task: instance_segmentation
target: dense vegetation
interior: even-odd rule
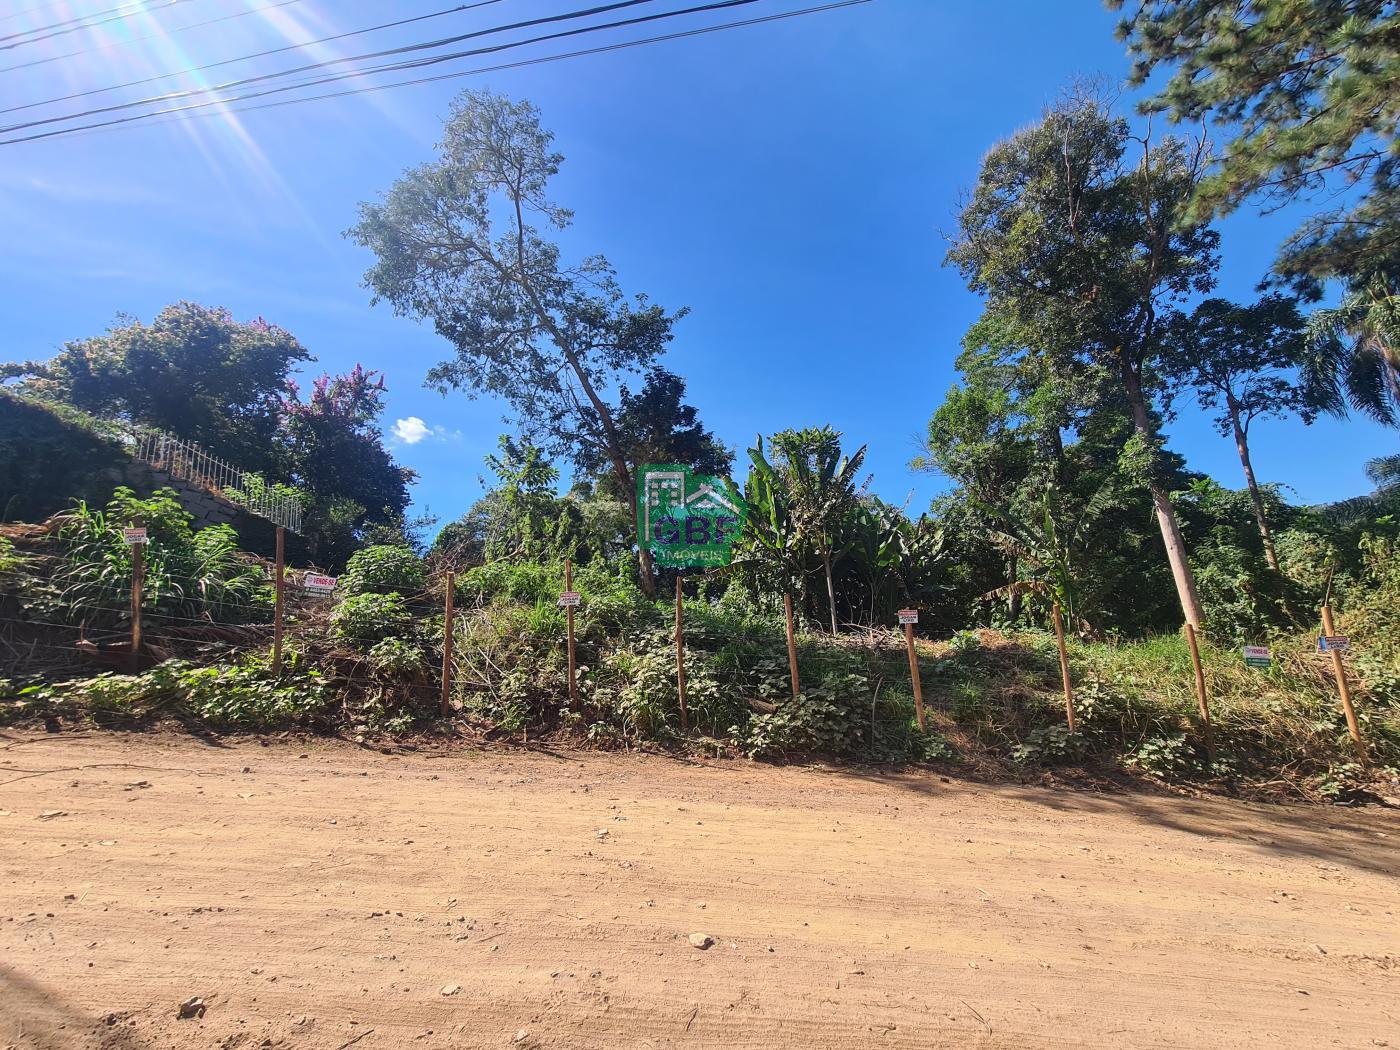
[[[48,440],[32,405],[165,427],[304,492],[318,563],[344,569],[333,600],[294,593],[284,671],[273,674],[266,649],[271,583],[225,528],[194,532],[170,494],[118,492],[102,511],[80,502],[42,530],[19,531],[0,548],[6,645],[35,653],[43,630],[120,633],[132,564],[119,527],[148,523],[146,611],[164,662],[135,675],[91,675],[64,659],[7,663],[10,716],[181,714],[227,726],[308,724],[365,733],[439,729],[444,587],[456,579],[450,724],[486,734],[567,733],[605,747],[653,741],[770,757],[824,754],[879,761],[944,760],[1022,770],[1066,762],[1232,786],[1273,781],[1312,795],[1350,799],[1400,762],[1400,456],[1373,457],[1374,491],[1328,507],[1295,506],[1281,481],[1256,477],[1250,443],[1266,420],[1360,411],[1390,426],[1400,421],[1400,304],[1394,248],[1394,155],[1393,28],[1318,2],[1307,19],[1278,18],[1283,6],[1184,0],[1140,5],[1123,22],[1142,77],[1167,67],[1167,85],[1143,106],[1179,119],[1216,118],[1238,135],[1219,155],[1203,137],[1153,134],[1084,84],[988,152],[961,208],[946,259],[983,303],[957,354],[959,380],[931,410],[917,468],[946,476],[948,491],[917,515],[876,498],[863,469],[866,448],[819,421],[758,437],[739,459],[749,515],[732,564],[684,580],[689,727],[682,730],[668,595],[675,579],[635,543],[634,476],[649,461],[725,474],[737,458],[704,424],[662,357],[683,314],[625,294],[605,258],[567,261],[553,238],[571,217],[547,192],[562,162],[533,105],[469,91],[454,105],[437,158],[406,173],[348,232],[375,256],[366,283],[399,313],[430,321],[451,347],[428,384],[504,401],[515,429],[485,461],[494,478],[481,500],[425,547],[404,517],[410,474],[393,464],[380,439],[383,380],[363,369],[318,380],[304,401],[289,373],[309,356],[288,332],[187,303],[65,348],[53,361],[7,366],[24,399],[0,399],[16,426],[5,447]],[[1265,193],[1300,199],[1327,186],[1326,165],[1348,166],[1365,191],[1343,210],[1322,211],[1282,248],[1267,294],[1240,304],[1216,296],[1220,241],[1213,219]],[[1316,637],[1320,604],[1336,608],[1355,647],[1349,659],[1370,768],[1352,747]],[[1239,488],[1194,471],[1169,443],[1177,413],[1205,411],[1239,455]],[[921,734],[894,615],[906,605],[921,610],[919,653],[933,724]],[[560,592],[567,559],[578,591],[579,702],[568,703]],[[1214,718],[1213,750],[1198,717],[1184,622],[1200,631]],[[1051,617],[1059,609],[1069,629],[1077,732],[1065,725]],[[17,466],[0,495],[32,519],[56,509],[33,497],[39,472]],[[783,626],[784,596],[797,608],[800,692],[792,695]],[[1273,644],[1273,668],[1245,668],[1237,647]],[[112,442],[91,426],[93,454],[112,455]],[[94,493],[67,479],[64,505]]]
[[[119,437],[124,422],[152,427],[193,442],[214,455],[297,494],[303,506],[309,552],[323,565],[341,565],[360,542],[403,531],[413,473],[395,465],[384,445],[379,425],[385,389],[383,378],[358,366],[346,375],[318,377],[306,399],[290,371],[313,358],[291,334],[261,319],[236,322],[228,311],[184,302],[165,308],[150,325],[126,317],[104,335],[68,343],[53,359],[0,365],[0,376],[19,380],[1,406],[6,425],[0,440],[15,448],[13,475],[5,487],[15,501],[7,516],[31,519],[58,511],[74,498],[103,498],[112,491],[110,450],[96,456],[74,444],[58,457],[42,457],[47,445],[86,437],[60,422]],[[51,473],[54,461],[65,461],[62,475]]]

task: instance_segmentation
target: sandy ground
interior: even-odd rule
[[[1395,880],[1400,824],[1394,812],[1301,809],[961,783],[940,778],[617,755],[465,751],[391,756],[338,744],[160,736],[11,734],[0,739],[0,1047],[730,1047],[1400,1047],[1400,893]],[[204,1016],[178,1020],[177,1004],[198,995]],[[691,933],[715,938],[708,951],[691,947]]]

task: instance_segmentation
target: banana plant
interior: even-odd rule
[[[940,589],[931,579],[943,555],[943,530],[931,527],[927,520],[911,521],[898,509],[871,497],[860,501],[846,522],[841,552],[854,566],[865,594],[868,623],[888,622],[899,608]]]
[[[787,593],[795,592],[800,602],[806,598],[805,554],[784,484],[778,470],[765,457],[763,439],[760,435],[749,454],[752,465],[746,485],[745,498],[749,511],[743,541],[736,547],[732,567]]]
[[[983,594],[983,600],[993,600],[1016,594],[1034,594],[1058,604],[1082,633],[1091,628],[1079,612],[1080,605],[1076,583],[1076,568],[1084,552],[1084,544],[1094,522],[1113,504],[1112,478],[1104,481],[1076,515],[1066,511],[1059,487],[1053,481],[1047,482],[1034,511],[1020,512],[1012,508],[996,508],[970,500],[971,504],[990,521],[992,541],[1016,559],[1022,569],[1023,577]]]
[[[810,550],[821,562],[825,579],[831,631],[835,635],[839,631],[833,568],[840,555],[835,546],[844,518],[855,509],[866,484],[857,485],[857,478],[866,453],[865,445],[848,457],[840,449],[840,433],[828,426],[782,431],[771,438],[772,462],[765,455],[761,436],[749,453],[755,474],[763,478],[775,498],[774,507],[781,505],[786,512],[783,531],[770,537],[769,547],[780,540],[785,556],[794,557],[800,565],[804,551]]]

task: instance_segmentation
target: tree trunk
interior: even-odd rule
[[[1247,434],[1240,420],[1239,407],[1232,397],[1227,396],[1227,404],[1237,448],[1253,506],[1260,535],[1268,565],[1274,572],[1279,572],[1280,568],[1270,528],[1268,524],[1262,499],[1252,467],[1247,439]]]
[[[539,321],[563,355],[603,427],[606,451],[625,498],[628,501],[634,536],[637,532],[637,511],[632,474],[626,462],[611,411],[596,391],[572,343],[560,328],[544,303],[524,267],[524,226],[519,189],[514,195],[517,230],[517,260],[514,269],[494,263],[503,276],[514,278],[530,299]],[[645,596],[653,600],[656,595],[653,560],[646,544],[638,544],[639,582]]]
[[[1203,614],[1188,556],[1187,548],[1168,494],[1156,480],[1149,479],[1148,485],[1185,621],[1198,630],[1202,630]],[[1152,447],[1156,437],[1147,408],[1138,371],[1120,349],[1119,353],[1123,382],[1136,434]]]
[[[1022,595],[1019,590],[1013,589],[1008,597],[1008,615],[1010,623],[1014,625],[1019,618],[1022,605]],[[1008,556],[1007,576],[1009,585],[1014,585],[1018,577],[1018,558],[1015,554]]]
[[[838,632],[838,625],[832,569],[829,549],[823,548],[822,557],[826,580],[831,630],[834,637]]]
[[[645,543],[639,542],[637,554],[639,570],[639,583],[643,593],[649,599],[654,599],[656,595],[656,587],[654,563],[650,550]],[[622,487],[628,504],[633,536],[638,538],[638,509],[632,485],[631,473],[620,459],[615,459],[613,465],[614,473]]]

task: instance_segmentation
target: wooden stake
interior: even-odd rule
[[[142,643],[142,626],[141,617],[143,598],[144,568],[144,543],[132,544],[131,628],[130,647],[130,667],[133,674],[140,673],[140,651]]]
[[[284,608],[285,544],[284,527],[278,526],[276,530],[275,553],[275,578],[274,632],[272,662],[272,672],[280,675],[282,668],[282,659],[284,620]]]
[[[679,706],[682,729],[688,729],[688,714],[686,702],[686,683],[684,661],[682,596],[682,579],[678,572],[676,577],[675,592],[675,641]]]
[[[1209,708],[1205,679],[1195,627],[1188,622],[1184,625],[1193,665],[1200,718],[1205,736],[1208,758],[1213,764],[1216,757],[1213,729]]]
[[[919,728],[922,733],[926,730],[924,706],[923,702],[920,671],[914,641],[914,633],[913,624],[905,623],[904,629],[907,651],[916,706],[916,715]]]
[[[796,646],[795,640],[793,602],[791,594],[784,594],[786,629],[786,638],[790,669],[791,687],[792,696],[796,697],[800,692],[800,686]]]
[[[442,664],[440,710],[444,717],[450,716],[452,712],[450,701],[454,634],[454,616],[455,574],[449,570],[445,575],[443,660]]]
[[[1057,642],[1062,681],[1062,686],[1066,710],[1068,730],[1071,734],[1076,731],[1072,688],[1060,605],[1058,601],[1052,606],[1053,621]]]
[[[576,662],[575,643],[575,611],[572,605],[566,606],[567,626],[568,691],[570,710],[576,710],[577,706]],[[565,559],[565,590],[572,592],[572,568],[571,559]]]
[[[1350,735],[1363,764],[1369,761],[1368,755],[1359,730],[1359,725],[1354,708],[1341,652],[1335,648],[1330,650],[1332,665]],[[1332,636],[1336,634],[1330,605],[1324,604],[1321,609],[1324,636]]]

